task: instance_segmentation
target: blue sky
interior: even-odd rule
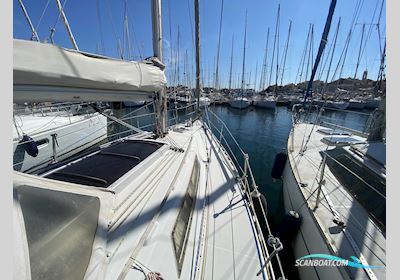
[[[292,30],[282,84],[298,81],[297,73],[306,42],[309,25],[314,23],[314,59],[317,52],[328,11],[330,1],[326,0],[224,0],[219,70],[221,86],[228,86],[231,52],[231,40],[234,35],[233,74],[233,85],[238,84],[238,78],[241,74],[243,54],[244,21],[246,8],[248,13],[245,78],[250,87],[259,86],[268,26],[270,30],[269,44],[267,52],[268,57],[267,76],[268,81],[272,56],[277,8],[281,4],[279,38],[279,62],[282,59],[290,20],[292,21]],[[84,51],[104,54],[108,56],[118,57],[117,40],[123,41],[124,7],[124,0],[67,0],[65,7],[66,14],[79,48]],[[339,17],[341,17],[341,25],[332,66],[331,75],[336,66],[350,28],[353,15],[357,4],[361,8],[355,25],[342,75],[343,77],[354,76],[360,43],[362,24],[366,23],[364,39],[369,38],[361,59],[357,77],[361,77],[363,71],[367,68],[369,78],[376,79],[380,57],[378,33],[376,27],[370,25],[375,10],[373,24],[377,22],[382,0],[338,0],[325,53],[329,50]],[[180,82],[185,83],[184,71],[186,51],[189,77],[193,80],[194,60],[194,29],[193,0],[162,0],[163,8],[164,61],[167,65],[167,77],[171,83],[176,69],[179,62]],[[214,61],[217,54],[218,35],[220,18],[221,0],[200,0],[200,20],[202,76],[205,86],[212,85],[215,71]],[[129,35],[133,51],[132,58],[138,60],[152,55],[151,20],[150,0],[127,0],[128,9]],[[58,13],[54,0],[23,0],[24,4],[34,25],[38,26],[37,30],[41,41],[49,40],[50,28],[55,27],[54,41],[57,45],[72,48],[61,20],[57,21]],[[31,33],[17,1],[14,0],[14,11],[13,30],[14,38],[30,39]],[[381,34],[380,38],[382,47],[386,35],[386,13],[384,5],[380,22]],[[176,59],[178,54],[177,46],[178,28],[179,30],[179,59]],[[128,58],[128,49],[126,45],[124,57]],[[327,66],[321,76],[325,80]],[[280,64],[280,72],[284,68]],[[257,78],[255,78],[257,64]]]

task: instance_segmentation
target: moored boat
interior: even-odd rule
[[[297,266],[300,279],[364,279],[370,277],[377,279],[384,279],[386,272],[385,227],[386,179],[385,142],[368,142],[366,137],[353,130],[343,128],[328,126],[322,123],[305,123],[300,121],[294,123],[293,127],[288,139],[288,158],[283,173],[284,203],[286,211],[297,210],[302,219],[300,230],[293,242],[293,248],[296,259],[311,255],[311,260],[318,260],[317,254],[326,254],[345,260],[352,260],[354,255],[360,264],[360,268],[337,266]],[[301,140],[305,137],[309,140],[305,143]]]
[[[343,101],[326,101],[326,102],[325,106],[328,108],[343,110],[347,109],[349,105],[349,102]]]
[[[229,105],[234,108],[239,109],[243,109],[247,108],[251,105],[251,101],[245,97],[236,97],[229,101]]]
[[[146,101],[142,100],[137,100],[139,101],[124,101],[123,104],[125,107],[140,107],[146,104]]]
[[[348,108],[351,109],[362,109],[366,106],[366,102],[362,100],[358,99],[350,99],[349,102]]]
[[[14,109],[13,150],[13,169],[24,172],[31,172],[50,163],[54,163],[63,160],[80,152],[106,139],[107,135],[107,120],[105,116],[95,112],[77,114],[76,110],[70,109],[80,105],[74,104],[70,105],[66,104],[61,105],[31,109],[29,113],[25,112],[21,113]]]
[[[268,96],[270,97],[258,97],[254,99],[253,100],[253,104],[255,107],[271,109],[275,109],[276,107],[276,98],[272,96]]]
[[[378,108],[381,101],[381,97],[375,97],[373,98],[368,98],[365,100],[366,104],[365,103],[365,108],[370,109],[374,109]]]

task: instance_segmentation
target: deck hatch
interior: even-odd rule
[[[153,142],[137,140],[133,141],[129,140],[127,141],[119,142],[105,148],[100,149],[98,153],[71,164],[61,169],[46,176],[46,178],[54,179],[73,183],[101,187],[108,187],[122,176],[160,148],[164,144]]]
[[[363,143],[363,141],[357,139],[352,137],[346,137],[334,136],[330,136],[328,137],[323,137],[321,141],[322,142],[330,146],[344,146],[354,144]]]
[[[190,231],[190,227],[196,200],[198,185],[200,167],[197,158],[195,160],[190,179],[183,201],[172,232],[172,237],[176,260],[177,261],[178,275],[180,276],[181,271],[184,259],[185,251]]]

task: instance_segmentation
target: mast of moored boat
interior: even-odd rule
[[[241,95],[243,96],[245,85],[245,62],[246,48],[246,44],[247,26],[247,10],[246,8],[245,21],[244,39],[243,60],[242,67],[241,91],[242,91]]]
[[[276,67],[275,88],[274,93],[276,98],[277,94],[278,80],[279,72],[279,31],[280,7],[280,3],[278,6],[277,21],[276,26],[276,30],[275,37],[277,41],[277,52]]]
[[[290,19],[288,34],[287,40],[286,40],[284,56],[282,70],[281,76],[281,80],[280,83],[282,87],[284,73],[286,61],[287,56],[288,48],[290,38],[292,22]]]
[[[234,39],[234,35],[232,35],[232,40],[231,55],[230,69],[229,82],[229,91],[231,91],[232,80],[232,76],[233,60],[233,53]]]
[[[365,27],[365,22],[362,26],[362,32],[361,37],[359,50],[356,66],[355,73],[353,79],[354,80],[356,79],[359,66],[360,62],[361,55],[362,51],[363,42]]]
[[[370,129],[368,137],[368,141],[382,141],[383,138],[386,130],[386,94],[386,84],[382,89],[382,94],[380,104],[378,108],[374,113],[373,122]],[[382,87],[381,83],[382,83],[383,72],[385,67],[386,49],[386,40],[385,43],[383,51],[381,58],[380,69],[379,68],[380,76],[380,87]]]
[[[321,91],[321,99],[324,100],[324,90],[328,83],[328,80],[334,56],[336,45],[337,40],[340,26],[341,21],[341,17],[339,17],[339,18],[336,30],[334,37],[334,43],[333,41],[332,51],[328,67],[326,75],[326,77],[324,85]]]
[[[256,90],[257,79],[258,65],[258,60],[256,63],[255,75],[254,82],[254,93]]]
[[[260,91],[263,91],[265,89],[265,85],[267,69],[267,53],[269,37],[270,30],[268,26],[266,43],[264,56],[262,72],[261,73],[260,87]]]

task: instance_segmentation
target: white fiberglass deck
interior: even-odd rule
[[[182,153],[170,150],[164,150],[162,156],[131,182],[136,187],[135,194],[141,197],[132,206],[132,212],[121,225],[109,234],[107,250],[111,254],[109,267],[106,272],[106,279],[126,278],[127,279],[144,279],[144,273],[136,268],[142,267],[146,274],[149,270],[161,273],[164,279],[178,279],[177,263],[172,244],[172,232],[185,193],[195,157],[199,160],[200,168],[197,196],[181,273],[179,279],[263,279],[262,275],[255,277],[262,264],[261,249],[256,238],[255,229],[252,218],[244,204],[242,193],[233,173],[233,166],[227,162],[215,141],[210,142],[210,134],[203,129],[200,122],[196,122],[192,127],[179,126],[162,139],[182,148],[186,152]],[[144,243],[140,243],[141,238]]]
[[[345,267],[341,268],[335,267],[299,267],[299,275],[304,279],[345,279],[349,277],[353,279],[384,279],[386,271],[385,244],[385,235],[369,217],[366,211],[339,182],[327,164],[325,167],[324,177],[325,182],[322,186],[319,202],[319,207],[315,210],[318,183],[320,179],[321,167],[323,156],[323,151],[332,150],[334,146],[328,146],[321,140],[325,137],[341,137],[345,138],[350,136],[328,135],[317,131],[321,126],[311,124],[299,123],[294,125],[288,141],[289,156],[284,173],[284,194],[286,210],[295,210],[299,212],[303,219],[300,231],[293,243],[296,259],[308,254],[331,254],[336,255],[344,259],[351,260],[351,256],[357,257],[364,265],[375,266],[382,266],[382,268],[368,269]],[[346,226],[344,230],[332,221],[339,216]],[[354,140],[363,142],[366,138],[350,135]],[[307,148],[301,153],[302,148],[308,140]]]

